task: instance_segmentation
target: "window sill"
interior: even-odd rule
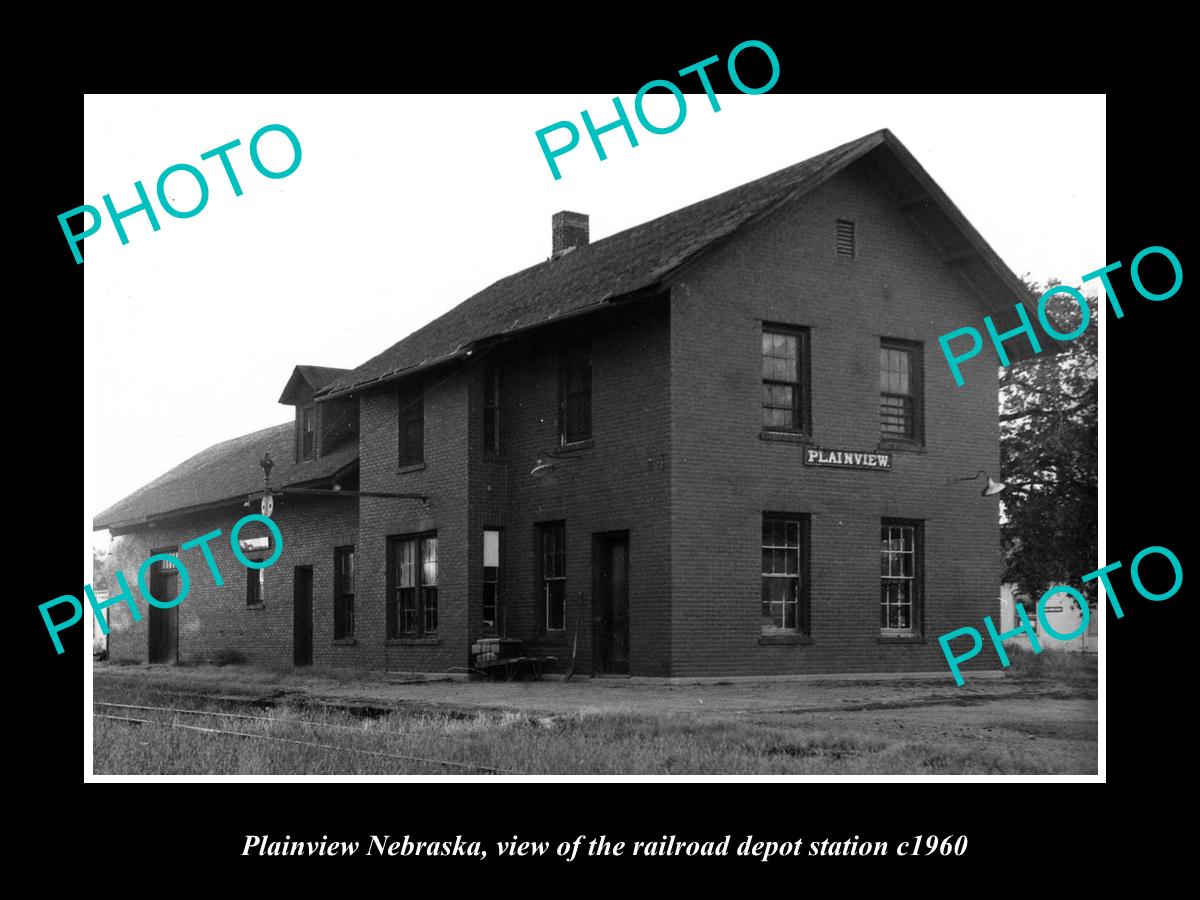
[[[257,604],[249,604],[244,607],[248,610],[261,610],[265,608],[265,603],[259,603]]]
[[[794,645],[809,645],[813,644],[813,639],[809,636],[798,634],[764,634],[759,637],[757,642],[759,646]]]
[[[555,456],[572,453],[580,451],[592,449],[595,443],[593,438],[559,445],[550,455]]]
[[[880,635],[877,640],[877,644],[923,644],[928,643],[927,639],[923,636],[919,635]]]
[[[882,439],[878,445],[878,450],[884,450],[894,452],[907,452],[924,454],[928,452],[926,447],[923,443],[891,442]]]
[[[427,465],[423,462],[401,466],[397,470],[397,474],[405,474],[411,472],[420,471],[425,469]]]
[[[780,431],[764,430],[759,432],[758,436],[760,440],[769,441],[776,441],[807,444],[812,442],[811,436],[803,432]]]
[[[357,644],[357,640],[352,637],[347,637],[345,638],[337,638],[333,639],[332,644],[334,646],[353,646]]]
[[[386,646],[436,646],[441,644],[441,639],[433,637],[422,638],[418,637],[410,638],[390,638],[385,641]]]

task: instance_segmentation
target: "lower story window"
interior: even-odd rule
[[[565,631],[565,522],[539,524],[540,540],[540,573],[544,601],[545,623],[546,631]]]
[[[438,626],[438,541],[435,533],[392,539],[389,546],[391,559],[389,569],[390,583],[388,613],[389,637],[416,637],[436,635]]]
[[[920,633],[920,602],[921,546],[920,524],[916,522],[885,519],[881,524],[880,572],[881,582],[880,609],[880,628],[883,635],[912,635]]]
[[[244,557],[253,562],[260,563],[266,560],[273,551],[269,535],[255,538],[244,538],[239,540],[239,548]],[[263,586],[265,579],[265,568],[252,568],[247,566],[247,583],[246,606],[258,606],[263,604],[264,600]]]
[[[798,514],[783,514],[765,513],[762,522],[761,614],[763,634],[809,634],[808,597],[806,580],[808,527],[806,516]]]
[[[334,639],[340,639],[354,637],[354,614],[355,582],[354,547],[340,547],[335,549],[335,587],[334,610]]]
[[[499,600],[500,532],[496,530],[484,530],[483,535],[483,569],[482,624],[485,631],[494,633],[498,628]]]
[[[257,569],[249,568],[246,570],[247,578],[247,587],[246,606],[257,606],[263,604],[263,590],[262,592],[263,569]]]

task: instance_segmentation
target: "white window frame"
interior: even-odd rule
[[[888,529],[889,550],[882,547],[883,535],[880,536],[881,543],[880,556],[888,560],[888,575],[880,574],[880,605],[889,609],[893,604],[883,602],[883,587],[889,583],[908,583],[908,627],[894,628],[884,625],[879,626],[881,636],[909,637],[919,634],[918,623],[920,619],[920,566],[921,562],[920,539],[920,528],[917,523],[886,519],[881,522],[881,529]],[[903,559],[906,555],[911,558],[911,575],[903,575]],[[900,550],[890,550],[893,531],[897,532],[900,540]],[[905,530],[911,532],[911,550],[903,550]],[[905,604],[896,603],[898,607]]]

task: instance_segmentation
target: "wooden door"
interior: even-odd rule
[[[627,531],[600,537],[597,555],[596,599],[597,639],[599,670],[605,674],[627,674],[629,670],[629,540]]]
[[[148,662],[153,663],[176,663],[178,659],[178,606],[162,609],[148,604]],[[177,598],[179,588],[178,571],[172,566],[164,569],[164,560],[158,560],[151,566],[149,585],[151,595],[160,602],[166,602]]]

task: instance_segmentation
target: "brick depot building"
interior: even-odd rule
[[[238,655],[255,662],[414,672],[465,671],[473,641],[492,634],[518,639],[525,654],[556,657],[562,669],[577,639],[579,672],[675,677],[942,670],[937,636],[993,613],[1001,574],[997,501],[957,478],[998,471],[997,368],[982,363],[956,388],[936,337],[1023,298],[1023,286],[897,139],[886,129],[650,222],[589,244],[587,216],[558,213],[550,259],[497,282],[352,371],[297,365],[279,401],[295,408],[295,421],[221,443],[195,456],[97,516],[93,526],[112,532],[118,567],[132,578],[143,560],[220,527],[222,539],[211,543],[225,585],[217,587],[198,549],[181,552],[192,579],[187,600],[171,610],[147,609],[134,623],[124,603],[111,607],[110,658],[172,662]],[[273,458],[274,513],[285,543],[278,561],[260,574],[236,561],[226,537],[239,517],[258,510],[264,451]],[[179,574],[157,562],[148,579],[152,594],[173,597]]]

